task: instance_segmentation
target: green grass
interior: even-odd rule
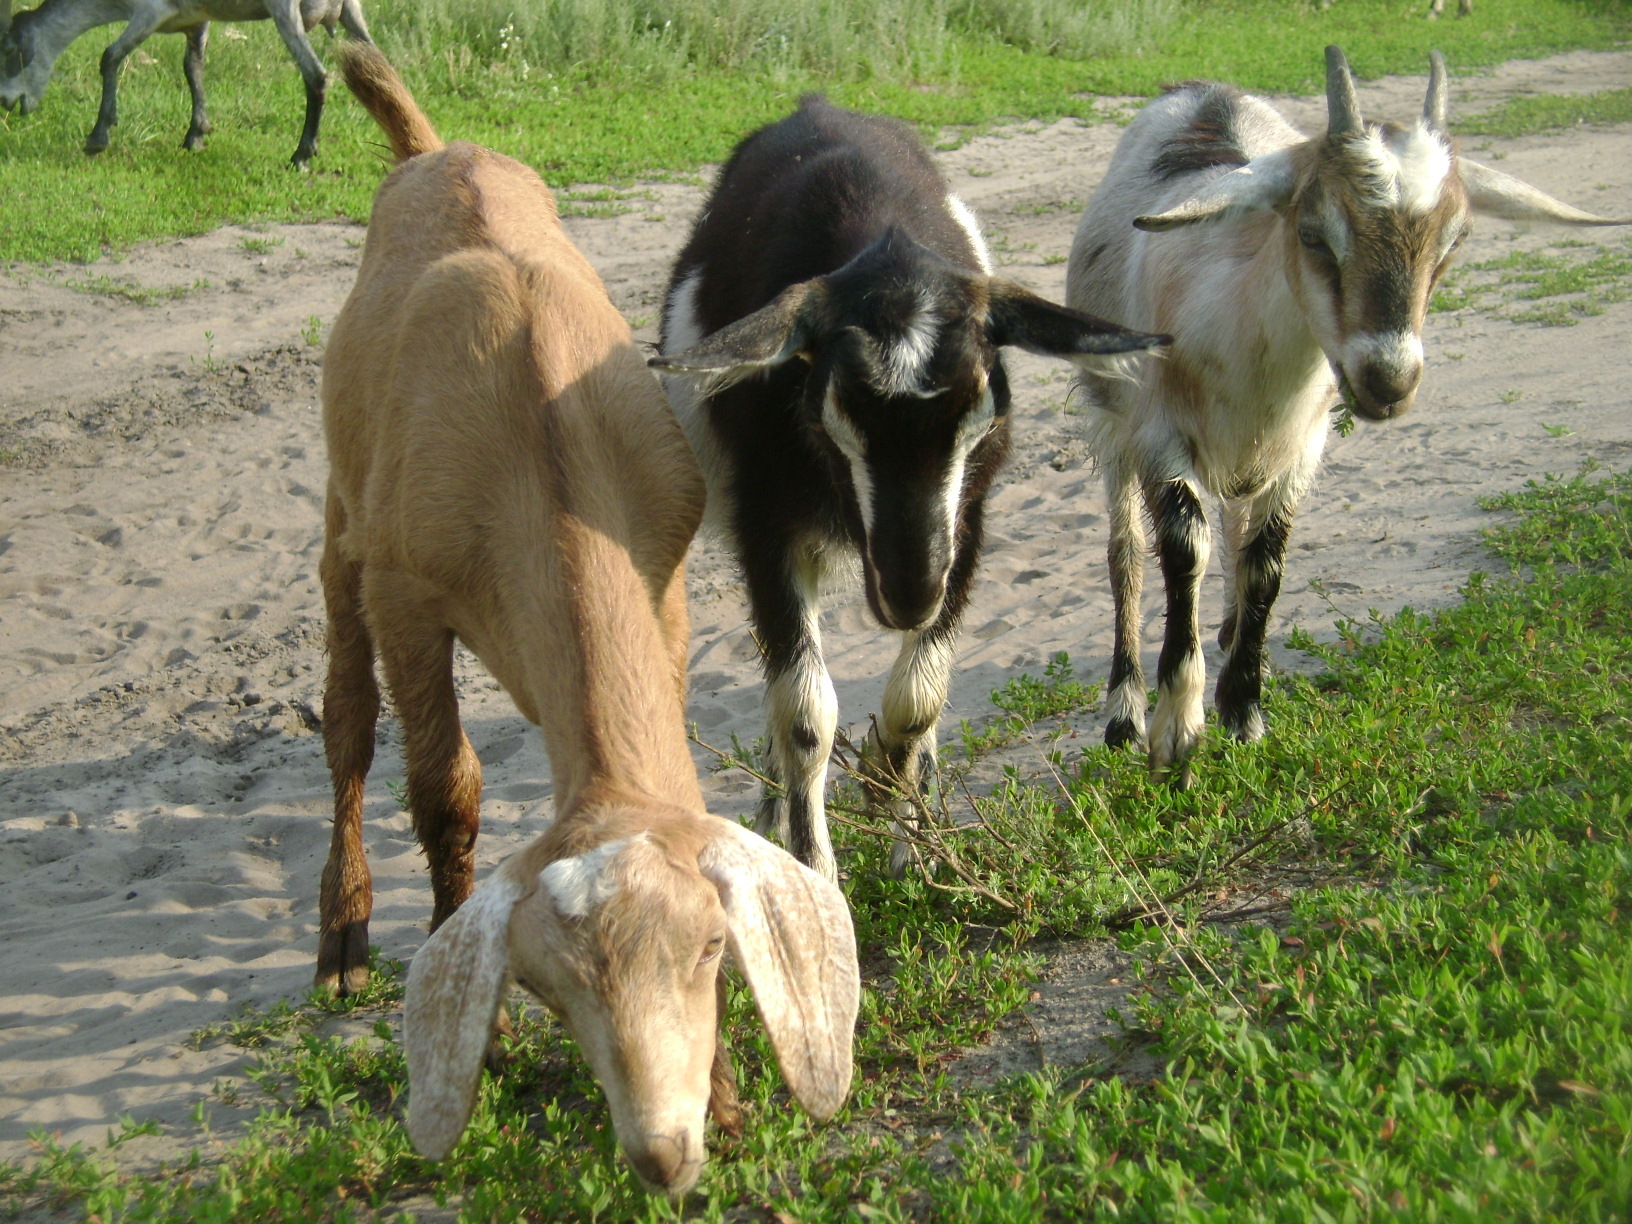
[[[1451,268],[1436,292],[1430,307],[1437,312],[1473,308],[1496,314],[1516,322],[1533,322],[1553,326],[1574,326],[1583,318],[1602,314],[1607,304],[1632,298],[1632,239],[1609,245],[1566,239],[1541,249],[1513,251],[1504,256]]]
[[[406,1083],[395,1035],[398,967],[381,965],[371,996],[345,1005],[309,999],[197,1034],[258,1052],[248,1083],[217,1090],[223,1102],[261,1104],[247,1134],[145,1175],[121,1171],[119,1143],[153,1128],[125,1118],[104,1150],[64,1149],[42,1133],[36,1161],[0,1170],[0,1208],[46,1206],[111,1220],[374,1220],[445,1205],[462,1219],[719,1220],[1558,1221],[1625,1221],[1632,1205],[1632,714],[1632,477],[1587,471],[1493,500],[1489,547],[1513,572],[1472,578],[1457,608],[1340,624],[1330,645],[1298,637],[1322,669],[1269,687],[1270,738],[1248,747],[1205,740],[1193,790],[1177,795],[1151,785],[1137,759],[1036,737],[1034,755],[1059,778],[1029,783],[1016,768],[981,806],[992,828],[965,833],[966,865],[1016,909],[973,891],[885,877],[886,837],[852,831],[839,838],[866,973],[853,1100],[830,1127],[814,1128],[788,1102],[745,993],[733,991],[728,1020],[749,1114],[741,1140],[714,1137],[710,1167],[682,1210],[643,1195],[618,1160],[602,1099],[569,1042],[531,1011],[517,1015],[516,1061],[485,1081],[473,1123],[449,1160],[435,1166],[413,1155],[397,1120]],[[1040,932],[1091,934],[1117,924],[1139,964],[1118,1055],[987,1086],[954,1086],[944,1060],[1022,1004],[1039,963],[1028,942]],[[1000,718],[1062,719],[1089,699],[1058,658],[1046,674],[999,690]],[[1221,905],[1278,884],[1286,894],[1275,926],[1217,922]],[[1143,1047],[1161,1061],[1156,1074],[1117,1074],[1120,1054]],[[1130,920],[1128,909],[1166,913],[1161,923]]]
[[[1611,124],[1632,121],[1632,87],[1579,95],[1540,95],[1515,98],[1490,111],[1461,120],[1455,125],[1459,134],[1511,137],[1562,130],[1581,124]]]
[[[901,115],[930,133],[1005,120],[1095,116],[1094,94],[1149,95],[1169,81],[1208,75],[1260,89],[1310,91],[1320,88],[1323,44],[1338,40],[1361,74],[1424,73],[1429,46],[1444,49],[1455,73],[1519,56],[1617,45],[1632,32],[1632,15],[1612,0],[1525,0],[1522,18],[1494,3],[1468,19],[1427,23],[1414,0],[1342,0],[1327,10],[1282,0],[1125,0],[1109,5],[989,3],[840,5],[838,0],[758,7],[761,19],[824,20],[834,32],[826,63],[779,52],[769,26],[743,44],[643,39],[639,29],[603,29],[608,8],[501,4],[503,17],[445,4],[433,11],[401,0],[384,0],[369,9],[371,26],[445,136],[475,140],[523,159],[557,185],[621,181],[644,174],[685,173],[720,157],[749,129],[787,113],[801,91],[820,87],[845,104]],[[95,31],[69,49],[36,115],[0,114],[0,197],[14,203],[0,232],[0,260],[85,260],[147,239],[202,232],[226,223],[365,217],[382,172],[379,136],[342,88],[333,89],[320,154],[307,175],[288,171],[303,101],[298,77],[273,32],[264,23],[219,27],[210,52],[211,139],[202,154],[178,149],[187,114],[179,38],[155,37],[126,65],[121,88],[121,122],[108,153],[89,160],[79,151],[99,97],[95,62],[114,31]],[[1087,10],[1124,14],[1124,30],[1067,38],[1047,29]],[[890,39],[866,23],[889,20],[933,16],[940,26]],[[555,55],[543,31],[564,11],[579,42]],[[441,20],[488,22],[486,36],[433,37]],[[597,27],[608,42],[597,52],[588,32]]]

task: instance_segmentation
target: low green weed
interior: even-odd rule
[[[1500,314],[1514,322],[1533,322],[1554,326],[1574,326],[1582,318],[1602,314],[1607,304],[1632,298],[1632,241],[1613,247],[1567,240],[1540,250],[1525,250],[1451,269],[1432,301],[1433,311],[1448,311],[1472,308]],[[1542,303],[1528,309],[1520,303]]]
[[[1511,137],[1561,130],[1581,124],[1611,124],[1632,121],[1632,87],[1586,94],[1539,94],[1515,98],[1488,112],[1457,119],[1453,125],[1459,134]]]

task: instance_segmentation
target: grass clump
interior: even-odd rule
[[[1515,98],[1488,112],[1457,120],[1455,126],[1459,134],[1513,137],[1562,130],[1582,124],[1611,124],[1632,121],[1632,87],[1586,94],[1568,95],[1537,95]]]
[[[1476,309],[1499,314],[1513,322],[1533,322],[1553,326],[1574,326],[1583,318],[1602,314],[1607,304],[1632,298],[1632,239],[1613,246],[1566,240],[1535,250],[1515,250],[1504,256],[1450,269],[1430,305],[1435,312]]]

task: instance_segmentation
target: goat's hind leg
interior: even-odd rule
[[[346,996],[362,989],[368,978],[368,924],[372,906],[372,883],[360,835],[365,779],[372,763],[380,701],[373,668],[374,647],[360,609],[362,567],[342,556],[337,542],[344,525],[343,513],[331,494],[328,511],[327,540],[320,567],[327,610],[328,669],[325,690],[322,731],[335,802],[331,848],[322,875],[320,894],[320,927],[315,986]]]
[[[1112,460],[1105,463],[1105,478],[1109,506],[1110,534],[1108,565],[1114,603],[1114,646],[1108,686],[1104,740],[1109,747],[1118,748],[1144,741],[1148,700],[1141,658],[1142,636],[1142,591],[1146,542],[1143,501],[1138,481],[1125,464]]]
[[[432,932],[439,928],[467,898],[473,886],[474,848],[480,821],[481,768],[460,724],[453,672],[454,633],[428,610],[435,593],[422,590],[418,581],[405,575],[371,576],[368,605],[376,611],[373,626],[391,698],[402,725],[409,804],[417,837],[427,858],[433,893]]]
[[[268,11],[279,34],[295,62],[304,82],[307,103],[304,126],[290,165],[303,170],[316,151],[320,123],[326,95],[326,72],[311,45],[302,21],[298,0],[268,0]]]
[[[1206,570],[1212,544],[1207,520],[1195,484],[1179,477],[1146,486],[1146,496],[1153,523],[1166,591],[1166,623],[1164,641],[1158,664],[1158,699],[1149,734],[1149,765],[1153,774],[1166,777],[1180,790],[1189,785],[1190,771],[1187,759],[1204,730],[1203,692],[1206,666],[1201,652],[1197,606],[1200,582]]]
[[[204,149],[204,138],[211,130],[206,113],[204,86],[204,68],[209,29],[209,22],[204,22],[186,31],[187,45],[183,61],[184,75],[189,89],[192,107],[190,125],[183,142],[183,149],[195,152]]]
[[[1228,650],[1214,695],[1223,727],[1237,739],[1248,742],[1260,739],[1264,732],[1261,698],[1265,640],[1269,615],[1280,590],[1294,506],[1279,488],[1256,498],[1233,565],[1233,592],[1230,598],[1236,609],[1234,632],[1227,642],[1221,634],[1220,643]]]

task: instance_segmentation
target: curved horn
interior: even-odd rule
[[[1327,91],[1329,114],[1329,135],[1342,136],[1358,133],[1364,129],[1353,79],[1345,55],[1339,47],[1331,45],[1325,48],[1327,71]]]
[[[1444,58],[1439,51],[1433,49],[1430,53],[1430,71],[1429,84],[1422,115],[1423,122],[1430,131],[1443,134],[1447,132],[1448,81]]]

